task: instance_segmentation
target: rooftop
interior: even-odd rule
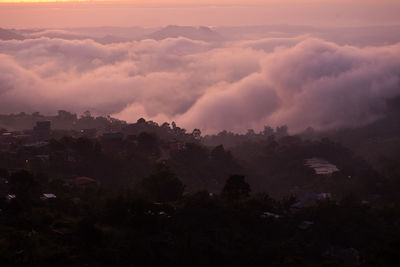
[[[314,169],[316,173],[316,174],[327,175],[331,174],[335,172],[339,171],[339,170],[336,166],[329,162],[323,159],[317,158],[311,158],[305,160],[305,166],[307,166]]]

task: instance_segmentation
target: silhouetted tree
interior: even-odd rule
[[[164,122],[161,126],[161,128],[166,129],[168,129],[169,131],[170,127],[170,124],[168,122]]]
[[[141,132],[143,133],[140,133],[137,140],[138,140],[138,148],[140,152],[148,156],[152,155],[155,156],[159,155],[160,152],[159,145],[157,137],[153,134],[150,134],[146,132]]]
[[[200,129],[197,129],[197,128],[193,130],[192,135],[196,140],[199,140],[201,137],[201,133]]]
[[[280,138],[288,135],[288,127],[286,125],[282,125],[284,126],[276,127],[276,134],[277,138]]]
[[[251,191],[250,186],[245,180],[245,176],[239,175],[233,175],[231,176],[230,176],[222,190],[222,196],[232,200],[237,199],[243,198],[244,197],[248,197],[250,192]]]
[[[127,203],[123,197],[119,196],[120,197],[109,199],[107,201],[105,207],[105,215],[106,219],[110,224],[117,225],[123,223],[127,215],[128,211]]]
[[[137,124],[145,124],[146,122],[147,121],[143,118],[139,118],[137,121]]]
[[[9,174],[8,170],[6,169],[0,168],[0,177],[3,178],[8,178]]]
[[[102,240],[103,236],[103,234],[99,228],[95,225],[94,221],[90,218],[84,218],[78,223],[76,231],[77,235],[81,240],[83,245],[90,247],[95,245],[99,245]]]
[[[32,198],[34,194],[36,194],[38,191],[39,184],[37,182],[34,175],[24,170],[23,170],[11,174],[10,178],[9,179],[10,192],[16,194],[17,198],[23,200],[28,200]]]
[[[273,128],[272,128],[269,126],[264,126],[263,134],[267,137],[268,137],[274,134],[274,132]]]
[[[184,186],[182,182],[178,179],[174,173],[170,171],[167,167],[163,165],[158,165],[156,173],[142,180],[140,186],[145,195],[150,199],[154,201],[161,202],[175,201],[180,199],[182,197],[184,190]]]

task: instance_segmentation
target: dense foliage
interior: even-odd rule
[[[310,129],[301,135],[289,135],[287,127],[265,128],[262,133],[232,134],[224,131],[216,135],[203,137],[198,129],[188,133],[174,123],[161,125],[142,119],[131,125],[108,117],[93,118],[88,112],[80,117],[64,111],[50,119],[55,127],[47,143],[36,146],[26,145],[16,137],[0,155],[0,193],[4,194],[0,201],[0,266],[274,266],[399,266],[398,252],[400,248],[400,176],[400,164],[398,159],[399,129],[395,102],[392,111],[384,118],[362,128],[325,133],[316,133]],[[322,158],[334,164],[340,170],[329,175],[320,175],[304,163],[307,158]],[[49,118],[38,114],[22,114],[2,115],[0,119],[4,127]],[[101,133],[120,131],[124,136],[123,140],[84,136],[78,129],[94,128]],[[371,137],[375,141],[370,150],[359,148],[369,143]],[[379,143],[391,143],[382,150]],[[381,151],[372,156],[371,151]]]

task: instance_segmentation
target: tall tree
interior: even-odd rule
[[[230,176],[222,190],[222,196],[232,200],[240,199],[244,197],[248,197],[250,192],[251,192],[250,186],[245,180],[245,176],[239,175],[234,175]]]

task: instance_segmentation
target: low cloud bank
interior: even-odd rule
[[[299,131],[311,126],[317,129],[328,129],[345,126],[358,126],[372,121],[382,115],[385,109],[385,101],[389,98],[400,95],[400,44],[385,46],[360,48],[349,46],[343,46],[306,36],[291,38],[275,38],[217,44],[183,38],[170,38],[159,41],[147,40],[102,45],[92,40],[71,40],[42,38],[19,41],[0,41],[0,113],[39,111],[45,113],[55,113],[59,108],[80,113],[86,110],[99,114],[110,114],[129,121],[135,121],[141,117],[159,122],[174,121],[190,130],[196,127],[208,133],[214,133],[223,129],[242,132],[250,128],[260,130],[265,125],[275,126],[287,124],[292,131]]]

